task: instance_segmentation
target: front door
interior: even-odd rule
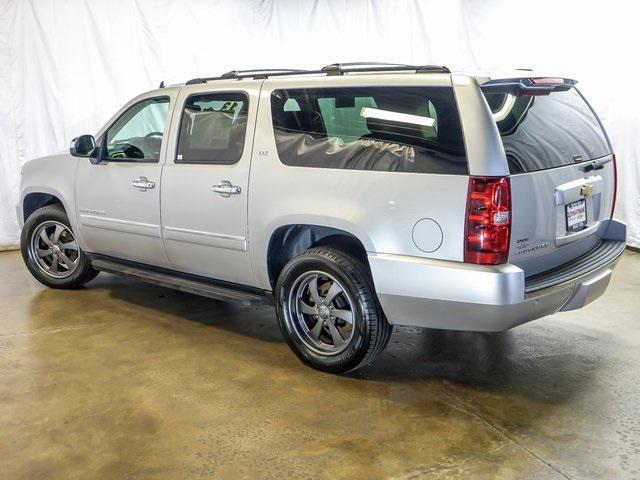
[[[100,157],[102,161],[95,165],[87,161],[80,161],[76,179],[76,194],[77,216],[81,235],[89,252],[96,253],[157,266],[169,267],[162,243],[160,220],[160,185],[165,146],[163,139],[169,127],[168,115],[170,104],[170,96],[161,96],[138,101],[125,110],[108,128],[102,137]]]
[[[243,90],[227,90],[206,85],[183,90],[178,101],[181,110],[176,110],[176,120],[172,128],[171,139],[175,149],[168,157],[163,174],[161,195],[163,236],[168,259],[174,270],[239,284],[250,285],[255,284],[248,248],[247,208],[248,182],[254,125],[257,106],[259,82],[243,82]]]

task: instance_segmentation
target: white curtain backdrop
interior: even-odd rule
[[[629,224],[629,244],[640,246],[640,98],[633,88],[640,74],[637,50],[640,40],[635,2],[616,0],[605,2],[542,0],[527,3],[502,0],[121,0],[0,0],[0,248],[16,244],[19,234],[15,214],[21,165],[29,159],[66,149],[71,138],[83,133],[94,133],[123,103],[140,92],[156,87],[162,79],[168,84],[242,68],[317,68],[328,63],[357,60],[442,64],[458,68],[491,67],[531,67],[580,80],[580,86],[606,125],[618,157],[619,187],[616,215]]]

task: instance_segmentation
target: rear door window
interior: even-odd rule
[[[554,92],[545,96],[515,96],[509,93],[485,93],[485,97],[491,109],[502,139],[511,174],[531,172],[569,165],[602,157],[611,153],[607,139],[597,118],[587,103],[574,87],[566,91]]]
[[[305,89],[275,90],[271,98],[273,125],[279,158],[285,165],[323,168],[387,171],[421,173],[468,174],[468,170],[458,110],[451,87],[341,87]]]
[[[182,114],[177,150],[176,163],[233,164],[241,158],[244,147],[248,107],[248,99],[245,93],[239,92],[193,94],[186,101]]]

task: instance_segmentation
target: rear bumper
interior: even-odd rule
[[[388,319],[393,324],[467,331],[503,331],[529,321],[561,311],[571,310],[583,307],[603,294],[607,287],[614,267],[625,248],[624,236],[626,231],[622,223],[611,221],[603,242],[597,247],[582,257],[549,272],[526,279],[523,270],[511,264],[484,266],[398,255],[369,254],[369,261],[378,297]]]

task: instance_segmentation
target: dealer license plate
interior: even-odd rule
[[[575,202],[570,203],[566,205],[566,226],[568,232],[575,232],[584,229],[587,223],[586,202],[583,198]]]

